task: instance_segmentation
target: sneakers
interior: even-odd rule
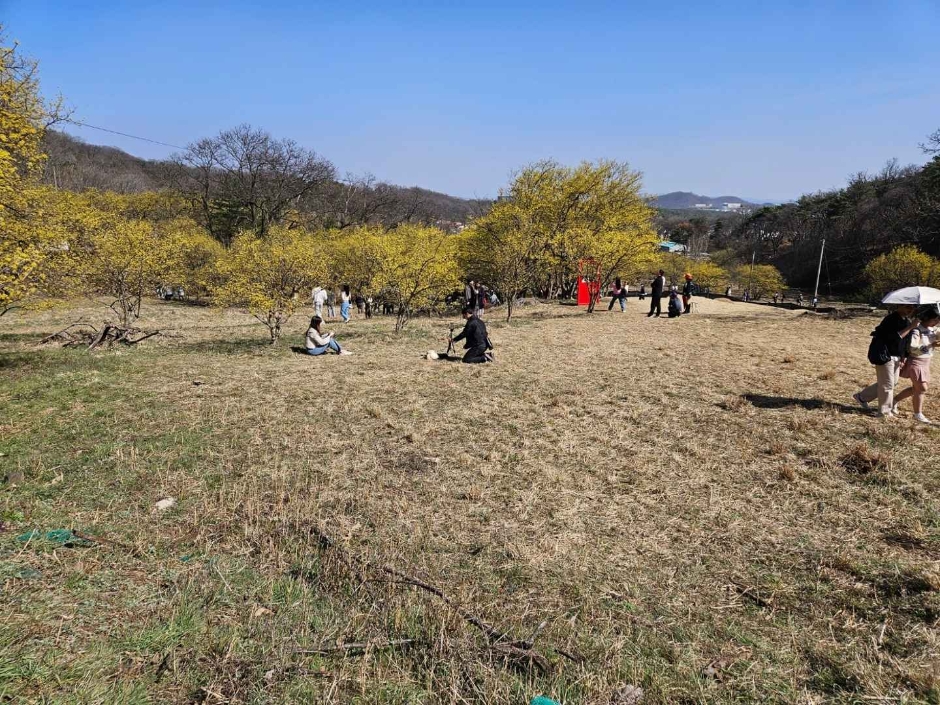
[[[344,349],[337,353],[342,356],[349,356],[353,354],[353,353]]]
[[[933,422],[926,417],[925,417],[923,413],[917,413],[919,414],[914,414],[913,418],[917,421],[924,424],[931,425]]]
[[[879,412],[876,414],[877,418],[890,419],[896,419],[900,417],[890,411],[885,413]]]
[[[870,403],[861,398],[860,393],[855,393],[852,397],[854,401],[856,401],[862,408],[867,410],[870,409]]]

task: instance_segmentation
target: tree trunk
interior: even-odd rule
[[[269,316],[268,323],[270,338],[270,345],[276,345],[279,339],[281,331],[281,319],[279,315]]]
[[[514,296],[510,295],[507,300],[507,316],[506,320],[508,324],[511,320],[513,310],[513,306]]]
[[[588,304],[587,313],[593,313],[595,309],[597,303],[600,297],[600,293],[599,291],[596,293],[592,293]]]
[[[407,322],[407,309],[403,306],[399,307],[396,320],[395,333],[400,333],[405,326]]]

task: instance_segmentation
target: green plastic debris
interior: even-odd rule
[[[44,532],[37,529],[33,529],[17,537],[17,540],[24,543],[31,541],[35,541],[44,540],[65,547],[88,546],[92,545],[92,542],[75,535],[71,529],[55,529]]]
[[[556,701],[541,695],[540,696],[536,696],[531,699],[530,705],[562,705]]]

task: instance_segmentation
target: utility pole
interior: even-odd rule
[[[818,299],[818,292],[819,284],[821,273],[821,269],[823,261],[823,256],[825,244],[825,238],[823,238],[821,248],[816,281],[814,295],[814,300]]]
[[[756,254],[756,248],[752,254],[752,260],[749,272],[749,277],[747,291],[749,301],[754,299],[751,290],[753,274],[753,269],[755,264]]]

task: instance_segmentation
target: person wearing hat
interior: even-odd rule
[[[695,290],[695,285],[693,282],[693,276],[689,273],[685,273],[684,277],[685,279],[685,283],[682,290],[683,313],[688,314],[692,312],[691,305],[691,300]]]
[[[331,351],[341,355],[350,355],[351,353],[342,349],[335,339],[335,332],[324,333],[321,331],[322,319],[320,316],[314,316],[311,320],[306,336],[305,346],[307,354],[317,356],[324,354]]]

